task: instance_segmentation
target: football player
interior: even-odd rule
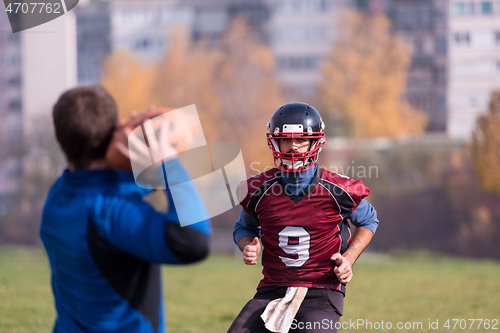
[[[242,207],[239,218],[234,227],[234,240],[242,252],[245,265],[255,265],[263,244],[262,264],[264,277],[257,286],[257,293],[244,307],[233,323],[228,332],[289,332],[336,332],[336,324],[343,312],[343,302],[347,283],[353,278],[352,265],[371,240],[378,225],[376,210],[364,199],[370,191],[363,183],[318,167],[316,161],[325,141],[324,124],[318,111],[307,103],[287,103],[276,110],[267,126],[267,142],[272,151],[276,167],[247,180],[248,193],[240,200]],[[348,218],[356,228],[352,234],[348,222]]]

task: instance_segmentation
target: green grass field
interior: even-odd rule
[[[389,256],[376,256],[364,255],[354,267],[355,279],[349,284],[345,305],[345,314],[342,318],[345,328],[340,332],[428,332],[476,332],[495,331],[493,319],[500,320],[500,263],[491,261],[476,261],[468,259],[455,259],[427,254],[418,253]],[[252,267],[245,266],[240,259],[227,256],[213,256],[203,263],[189,266],[165,266],[164,271],[164,288],[167,316],[167,329],[170,333],[197,332],[225,332],[240,309],[254,294],[256,284],[261,277],[260,266]],[[41,250],[8,247],[0,249],[0,333],[35,332],[50,332],[55,315],[50,287],[50,273],[46,257]],[[483,322],[478,330],[479,321],[467,319],[490,319],[490,329],[486,330]],[[438,320],[439,330],[429,330],[429,320],[434,323]],[[372,322],[372,329],[361,324],[361,320]],[[450,329],[443,327],[449,318]],[[397,330],[398,323],[402,323],[403,329]],[[349,322],[361,325],[348,327]],[[393,330],[386,328],[388,323],[392,324]],[[404,330],[404,324],[414,326]],[[457,322],[451,319],[464,319]],[[500,323],[495,328],[500,329]]]

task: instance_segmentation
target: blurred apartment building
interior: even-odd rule
[[[168,48],[169,43],[168,30],[176,26],[185,26],[193,38],[197,40],[202,39],[210,44],[216,44],[227,30],[230,20],[238,16],[243,16],[249,23],[257,37],[270,44],[275,55],[278,76],[292,95],[311,93],[319,77],[318,65],[321,59],[329,50],[335,34],[335,17],[345,0],[303,0],[297,1],[281,0],[110,0],[91,0],[85,5],[79,5],[76,9],[78,29],[78,60],[79,84],[90,84],[98,82],[102,72],[102,61],[111,51],[124,48],[134,51],[142,60],[150,62],[158,61]]]
[[[361,10],[371,12],[381,12],[387,15],[391,21],[393,29],[403,37],[410,47],[412,54],[412,58],[407,80],[405,96],[409,103],[427,114],[429,122],[426,130],[436,132],[444,132],[446,128],[447,104],[447,56],[448,0],[381,0],[377,1],[361,0],[355,0],[352,5]]]
[[[353,4],[359,9],[371,12],[384,11],[391,20],[396,31],[402,34],[413,50],[412,61],[406,88],[406,97],[411,104],[427,113],[430,121],[428,131],[446,131],[451,138],[468,139],[473,131],[477,116],[486,110],[491,89],[500,89],[500,1],[417,0],[356,0]]]
[[[97,0],[97,1],[84,2],[75,7],[75,11],[77,28],[77,54],[78,58],[77,63],[78,85],[90,85],[98,83],[102,74],[104,58],[111,53],[111,21],[108,1]]]
[[[402,34],[412,50],[412,59],[408,75],[406,91],[406,97],[410,104],[426,113],[429,121],[427,130],[441,132],[446,130],[447,100],[446,96],[447,76],[447,0],[422,0],[418,1],[406,0],[390,0],[388,3],[387,14],[393,25],[393,29]]]
[[[248,19],[255,32],[261,39],[269,44],[275,56],[277,77],[286,88],[289,98],[298,98],[312,94],[320,76],[319,69],[322,58],[329,52],[336,33],[336,18],[343,8],[352,7],[368,12],[382,12],[389,16],[395,31],[401,34],[412,50],[412,59],[406,87],[406,98],[415,107],[424,111],[429,117],[428,132],[447,132],[451,137],[467,139],[473,129],[477,115],[485,110],[490,91],[500,84],[500,1],[414,0],[173,0],[91,0],[86,7],[79,5],[76,9],[78,28],[78,64],[80,84],[98,83],[102,69],[102,61],[109,52],[122,48],[133,50],[145,61],[153,62],[159,60],[169,46],[168,30],[175,26],[184,26],[194,39],[205,39],[209,44],[216,44],[227,30],[229,21],[238,15],[242,15]]]
[[[321,61],[331,50],[336,33],[336,21],[337,15],[348,2],[341,0],[300,0],[296,1],[284,0],[273,0],[268,2],[272,11],[269,25],[270,43],[276,62],[276,72],[279,80],[285,87],[288,97],[292,99],[310,96],[315,92],[316,85],[320,78],[319,66]]]
[[[18,189],[21,166],[19,155],[21,151],[20,143],[22,136],[22,123],[21,62],[21,48],[19,34],[13,34],[9,22],[6,11],[0,12],[0,148],[0,216],[5,209],[4,202],[8,199],[9,195]]]
[[[78,28],[78,52],[79,84],[97,83],[102,73],[102,61],[109,52],[123,48],[133,50],[144,62],[157,62],[169,47],[168,31],[175,26],[184,26],[195,40],[203,39],[209,45],[217,44],[223,34],[227,31],[230,21],[237,16],[242,16],[247,20],[256,36],[270,45],[275,56],[278,78],[285,85],[290,99],[313,93],[319,77],[319,63],[330,49],[335,33],[335,17],[346,0],[170,0],[90,0],[86,6],[79,5],[76,9]]]
[[[64,90],[76,84],[76,26],[73,13],[71,12],[47,23],[21,32],[13,33],[6,12],[2,11],[0,15],[0,169],[0,217],[17,203],[15,197],[20,190],[22,185],[21,181],[23,173],[32,165],[40,166],[44,162],[42,153],[35,157],[28,155],[33,152],[32,148],[40,142],[33,142],[33,130],[48,132],[48,137],[52,137],[50,113],[55,100]]]
[[[448,99],[448,114],[447,125],[448,133],[454,137],[468,137],[473,129],[477,116],[487,110],[491,89],[500,89],[500,1],[459,1],[453,0],[450,4],[449,26],[448,81],[447,93]]]
[[[17,33],[21,37],[22,75],[22,100],[23,136],[29,140],[33,140],[33,136],[42,126],[47,127],[44,131],[52,132],[51,112],[55,102],[63,92],[77,84],[77,68],[76,17],[72,10],[53,20],[25,31]],[[36,163],[41,164],[40,159]]]
[[[428,131],[446,131],[446,110],[447,78],[446,74],[447,56],[447,0],[280,0],[269,1],[272,6],[272,14],[270,26],[271,46],[276,57],[277,73],[280,80],[288,89],[292,96],[312,94],[320,77],[319,66],[321,61],[331,49],[336,33],[338,16],[344,8],[349,7],[368,12],[375,13],[381,12],[387,14],[391,20],[396,31],[401,33],[412,49],[412,61],[406,88],[406,97],[412,105],[424,111],[429,117]]]
[[[221,37],[227,30],[230,20],[237,16],[244,16],[250,24],[257,37],[266,40],[267,36],[267,22],[270,15],[269,8],[262,0],[110,0],[106,1],[98,0],[90,0],[84,5],[79,5],[76,9],[78,32],[78,84],[96,84],[102,75],[102,65],[106,56],[113,51],[121,49],[133,50],[144,62],[156,62],[162,57],[168,48],[170,42],[169,33],[173,27],[184,27],[189,34],[196,40],[202,39],[210,45],[218,43]]]

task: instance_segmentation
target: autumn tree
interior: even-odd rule
[[[170,45],[169,49],[158,65],[156,66],[153,85],[153,94],[159,106],[177,108],[195,104],[202,123],[203,129],[207,142],[225,139],[216,131],[222,127],[216,121],[221,112],[220,105],[213,81],[214,71],[217,54],[216,50],[208,48],[203,42],[193,42],[188,30],[181,27],[177,27],[169,32]]]
[[[148,106],[157,102],[154,97],[152,86],[153,82],[154,66],[143,64],[132,51],[124,50],[117,50],[107,57],[104,63],[104,74],[101,83],[110,93],[115,99],[118,107],[120,119],[128,119],[131,111],[142,111],[148,108]]]
[[[223,126],[218,128],[219,132],[229,140],[239,144],[242,148],[247,166],[254,162],[253,172],[260,171],[272,163],[271,156],[265,139],[266,125],[274,111],[285,102],[281,89],[274,72],[275,68],[274,58],[269,47],[256,38],[244,19],[237,19],[232,21],[227,33],[223,38],[219,56],[216,63],[213,82],[221,108],[221,112],[215,116],[214,120]],[[223,127],[225,131],[220,131]]]
[[[427,119],[423,113],[411,107],[409,103],[402,98],[406,84],[407,72],[410,62],[410,53],[409,49],[400,38],[392,33],[388,19],[382,14],[370,16],[366,14],[353,11],[346,11],[339,19],[338,34],[331,51],[322,64],[319,88],[321,99],[325,109],[338,114],[348,125],[347,134],[357,137],[396,136],[409,133],[420,133],[424,131]]]
[[[269,47],[257,39],[244,19],[236,19],[231,22],[227,32],[218,43],[209,47],[202,42],[193,42],[187,30],[180,27],[175,28],[169,32],[170,47],[161,61],[152,68],[140,63],[131,52],[120,51],[112,55],[106,60],[105,73],[102,83],[117,100],[121,115],[127,116],[131,110],[141,110],[152,104],[161,107],[176,108],[196,104],[207,142],[220,141],[236,142],[241,148],[249,172],[251,163],[257,162],[252,168],[260,170],[272,163],[271,156],[265,139],[266,125],[273,111],[285,102],[274,73],[274,60]]]
[[[153,91],[155,98],[159,101],[160,105],[177,108],[192,104],[196,104],[198,108],[205,109],[214,109],[219,107],[212,82],[212,76],[215,58],[215,52],[206,47],[203,43],[193,43],[187,29],[183,27],[176,27],[169,32],[170,47],[168,51],[155,69]]]
[[[200,116],[207,141],[227,141],[236,143],[241,147],[247,166],[256,161],[253,169],[260,169],[272,163],[265,139],[266,124],[272,113],[279,105],[284,103],[279,86],[274,75],[274,62],[270,49],[253,36],[251,29],[243,19],[236,19],[231,23],[227,33],[216,46],[208,47],[202,42],[193,43],[185,30],[178,28],[171,32],[171,47],[155,71],[154,93],[161,106],[180,107],[195,103]]]
[[[473,153],[476,173],[483,188],[488,191],[500,194],[500,90],[492,92],[487,113],[478,118],[476,127],[472,139]]]

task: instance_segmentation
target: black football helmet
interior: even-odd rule
[[[273,153],[275,166],[282,171],[291,172],[301,172],[311,169],[318,158],[318,156],[325,142],[325,137],[324,130],[325,126],[319,113],[315,108],[307,104],[298,102],[294,102],[283,105],[276,110],[267,126],[268,133],[266,135],[268,144]],[[306,138],[311,139],[311,144],[307,152],[301,153],[297,153],[281,152],[277,140],[285,138]]]

